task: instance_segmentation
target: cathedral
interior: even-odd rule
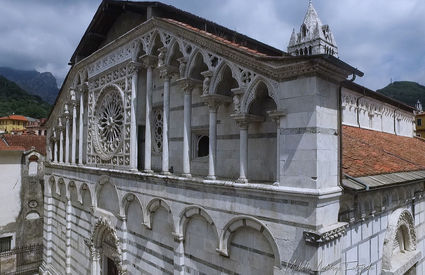
[[[267,45],[195,15],[158,2],[136,2],[103,0],[69,61],[71,66],[47,123],[47,159],[45,164],[43,261],[39,272],[44,274],[336,274],[425,274],[425,141],[415,136],[414,109],[355,83],[355,78],[364,76],[362,72],[342,61],[330,26],[323,24],[311,2],[300,28],[292,33],[286,52]]]

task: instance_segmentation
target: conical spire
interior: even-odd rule
[[[328,25],[323,25],[315,9],[311,0],[310,0],[308,6],[302,25],[301,25],[299,33],[292,32],[288,47],[288,53],[294,55],[305,55],[328,54],[338,57],[338,50],[332,33]]]
[[[316,26],[318,23],[320,29],[322,25],[322,23],[313,5],[311,0],[309,1],[309,5],[304,19],[303,23],[306,27],[309,30],[313,30]]]
[[[294,27],[293,29],[290,40],[289,45],[290,46],[292,46],[296,44],[296,35]]]

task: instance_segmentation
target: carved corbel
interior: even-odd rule
[[[204,76],[203,85],[203,90],[202,95],[207,95],[209,94],[209,90],[212,74],[213,76],[213,72],[211,71],[205,71],[200,73],[202,74],[200,75]]]
[[[179,74],[181,79],[183,79],[185,76],[186,69],[187,63],[188,61],[186,57],[180,57],[182,58],[178,58],[177,60],[179,63]]]
[[[201,90],[202,86],[202,81],[194,79],[188,78],[177,79],[178,86],[179,84],[182,89],[183,89],[184,93],[190,93],[194,90],[197,89]]]

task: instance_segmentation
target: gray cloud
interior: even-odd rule
[[[381,88],[392,80],[411,80],[425,84],[425,16],[425,0],[361,0],[319,1],[315,0],[314,4],[324,24],[329,24],[337,40],[341,59],[365,72],[365,77],[356,81],[373,89]],[[8,66],[21,69],[36,69],[40,71],[51,71],[59,80],[63,79],[69,68],[67,64],[71,56],[101,1],[75,0],[71,1],[59,0],[0,0],[0,66]],[[227,1],[219,0],[165,0],[164,2],[208,19],[280,49],[286,50],[292,28],[298,29],[303,19],[308,1],[290,0],[231,0]]]

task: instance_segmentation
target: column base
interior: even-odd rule
[[[193,176],[189,173],[184,173],[180,175],[183,177],[190,178]]]
[[[235,181],[238,183],[248,183],[248,179],[246,178],[239,178]]]
[[[211,180],[216,180],[216,176],[210,175],[209,174],[206,178],[206,179]]]
[[[154,173],[154,171],[149,169],[147,170],[143,170],[144,173],[150,173],[150,174]]]
[[[273,186],[280,186],[280,182],[277,182],[277,181],[273,183]]]

